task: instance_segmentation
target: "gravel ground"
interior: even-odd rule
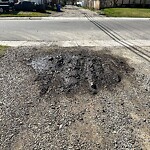
[[[10,48],[4,57],[0,58],[0,109],[0,136],[0,149],[5,150],[85,150],[146,150],[150,150],[150,130],[149,132],[150,124],[150,76],[138,68],[133,71],[133,67],[137,65],[128,64],[128,60],[114,56],[109,57],[111,51],[108,50],[95,52],[91,53],[90,48],[81,48],[85,50],[86,54],[82,55],[90,58],[97,57],[103,60],[102,64],[108,62],[112,65],[110,62],[118,60],[124,61],[124,63],[127,68],[121,71],[121,80],[115,84],[111,84],[109,88],[105,85],[99,88],[97,93],[93,95],[90,91],[83,87],[84,88],[73,94],[69,94],[64,92],[54,93],[50,92],[51,84],[43,95],[40,94],[41,90],[41,85],[37,78],[39,74],[38,69],[36,71],[35,62],[39,59],[41,62],[41,57],[52,56],[55,58],[52,52],[48,53],[49,49],[44,47],[39,48],[25,47],[18,48]],[[78,49],[76,48],[59,48],[56,50],[61,51],[61,56],[66,57],[66,49],[71,57],[75,50],[75,54],[79,57]],[[106,61],[103,56],[107,56],[109,61]],[[125,73],[126,69],[131,71]],[[121,69],[118,67],[117,72]],[[55,48],[51,48],[55,52]]]
[[[54,17],[85,17],[85,14],[89,15],[87,16],[95,17],[102,16],[97,13],[88,9],[84,9],[80,7],[69,5],[67,5],[60,10],[63,12],[58,12],[53,14],[52,12],[51,16]]]

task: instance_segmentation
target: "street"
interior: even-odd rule
[[[91,22],[85,17],[77,18],[61,18],[57,17],[59,18],[49,18],[46,20],[0,20],[0,41],[26,41],[43,42],[41,41],[50,42],[48,43],[57,41],[58,46],[60,42],[64,42],[69,41],[74,43],[76,42],[80,45],[82,43],[89,47],[91,42],[93,46],[101,46],[101,43],[106,43],[106,47],[107,46],[109,42],[115,45],[116,43],[112,38]],[[148,19],[125,19],[117,18],[119,19],[113,18],[91,18],[101,25],[105,27],[109,31],[121,36],[123,40],[132,42],[136,45],[141,45],[150,46],[150,20]]]
[[[106,30],[112,34],[112,32],[121,40],[128,41],[135,45],[144,46],[150,46],[150,19],[128,18],[108,18],[101,16],[96,13],[89,10],[80,8],[73,6],[68,6],[64,8],[62,13],[56,13],[54,17],[36,18],[23,18],[15,19],[17,18],[11,19],[12,18],[6,19],[1,18],[0,23],[0,44],[4,44],[12,46],[16,45],[17,46],[25,46],[32,45],[34,41],[35,43],[42,44],[42,42],[47,42],[48,45],[69,46],[103,46],[101,47],[110,46],[122,46],[117,42],[108,34],[103,30]],[[94,24],[91,20],[95,21],[98,25]],[[102,26],[101,28],[98,26]]]

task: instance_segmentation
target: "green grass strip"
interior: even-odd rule
[[[50,11],[46,11],[45,13],[35,12],[30,12],[16,11],[11,11],[13,12],[8,12],[2,13],[1,12],[0,17],[46,17],[50,16]]]
[[[150,9],[135,8],[106,8],[108,9],[104,9],[103,11],[106,16],[111,17],[133,17],[146,18],[150,18]]]

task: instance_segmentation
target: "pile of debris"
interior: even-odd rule
[[[36,57],[30,59],[27,63],[29,65],[35,70],[37,76],[36,81],[39,83],[40,87],[40,94],[42,95],[48,92],[58,93],[63,92],[68,93],[72,92],[73,93],[83,89],[87,91],[87,90],[91,92],[92,94],[96,94],[97,93],[99,89],[103,87],[108,88],[119,83],[122,79],[123,75],[128,73],[132,70],[123,59],[114,57],[112,55],[104,54],[97,54],[93,52],[85,51],[83,49],[82,53],[81,51],[77,51],[71,52],[72,51],[58,52],[54,52],[40,56],[36,56]]]

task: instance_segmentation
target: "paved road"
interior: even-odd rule
[[[39,41],[58,41],[77,40],[93,40],[100,39],[98,40],[106,39],[109,37],[106,35],[95,26],[86,19],[64,19],[66,18],[59,20],[59,18],[58,19],[42,20],[23,20],[19,21],[14,20],[8,21],[1,21],[0,24],[0,40],[6,40],[10,41],[15,40],[24,41],[22,40]]]
[[[92,11],[85,9],[80,8],[73,6],[68,6],[64,8],[62,13],[57,13],[54,15],[52,15],[56,17],[38,18],[31,18],[23,20],[7,19],[0,18],[0,44],[17,45],[17,43],[20,45],[27,45],[28,40],[29,45],[34,42],[36,43],[47,42],[51,44],[63,46],[78,46],[76,45],[85,46],[118,46],[122,45],[119,41],[127,41],[131,44],[142,46],[150,46],[150,19],[139,19],[111,18],[107,18],[99,16],[98,14]]]
[[[116,19],[110,18],[112,19],[102,18],[91,18],[97,22],[98,26],[91,22],[86,18],[47,18],[47,21],[46,19],[42,20],[1,20],[0,23],[0,41],[43,41],[47,42],[62,41],[67,41],[65,42],[71,41],[75,41],[76,42],[80,45],[88,44],[90,47],[90,43],[96,46],[102,44],[106,45],[112,42],[113,43],[115,44],[113,38],[108,34],[105,31],[108,31],[118,36],[121,35],[121,39],[126,41],[127,40],[134,43],[135,44],[142,44],[146,46],[150,46],[150,20],[148,19]],[[103,28],[105,28],[104,32]]]

